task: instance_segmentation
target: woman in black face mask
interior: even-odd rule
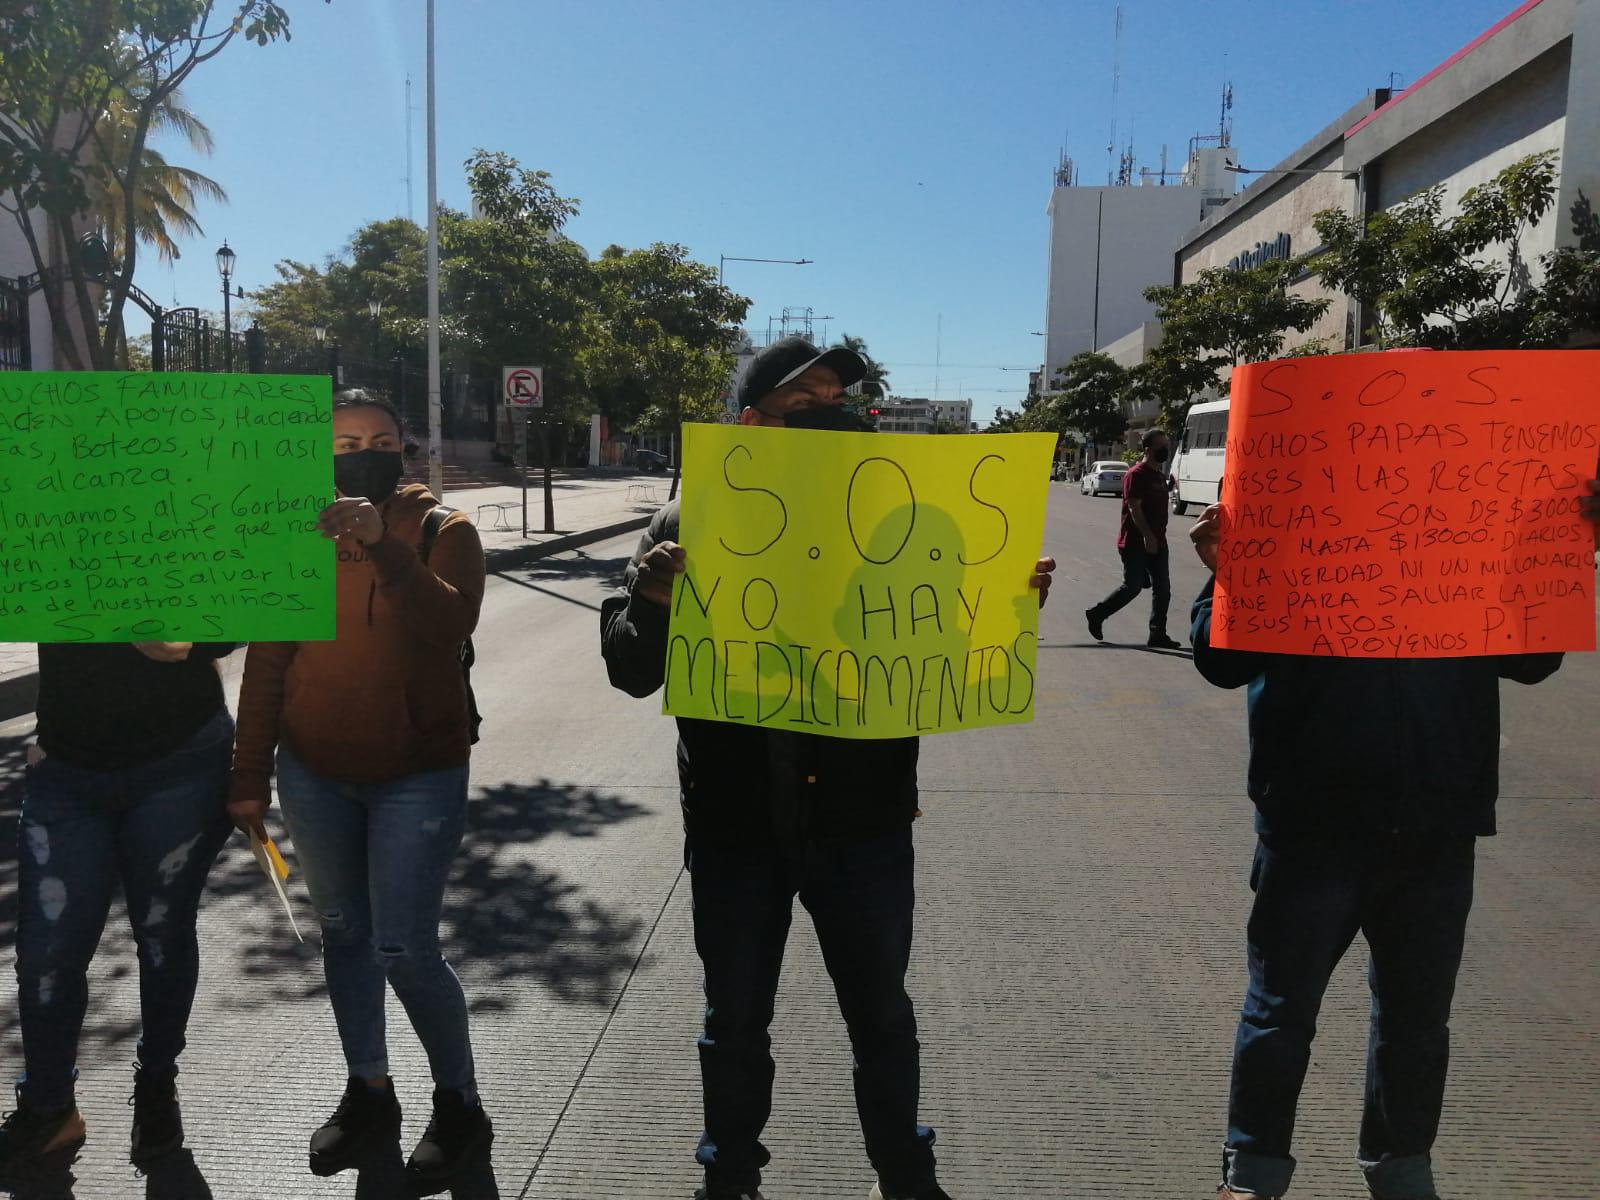
[[[443,1185],[493,1134],[478,1098],[463,989],[440,951],[438,935],[446,877],[465,827],[471,728],[459,650],[477,623],[486,570],[477,531],[464,514],[445,510],[421,483],[398,487],[403,471],[403,429],[394,408],[362,391],[338,394],[333,415],[335,501],[317,518],[320,529],[337,543],[337,620],[335,641],[251,645],[240,704],[229,815],[241,830],[260,829],[275,764],[282,811],[321,926],[325,977],[350,1077],[336,1112],[310,1139],[310,1169],[327,1176],[357,1164],[371,1147],[398,1136],[401,1112],[389,1074],[384,1024],[386,982],[398,995],[429,1058],[434,1083],[433,1118],[408,1167],[419,1184]]]

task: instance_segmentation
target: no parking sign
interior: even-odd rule
[[[543,406],[543,368],[534,366],[509,366],[502,368],[502,399],[507,405],[525,408]]]

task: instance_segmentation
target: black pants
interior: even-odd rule
[[[796,859],[775,848],[723,847],[690,837],[686,853],[692,884],[695,941],[705,974],[705,1030],[699,1041],[706,1125],[697,1153],[711,1189],[753,1193],[770,1158],[759,1139],[770,1114],[775,1070],[768,1035],[795,895],[811,915],[853,1049],[855,1098],[867,1153],[885,1189],[892,1195],[914,1195],[934,1185],[933,1130],[918,1124],[919,1048],[915,1018],[904,984],[912,940],[914,855],[910,827],[877,837],[809,847]]]
[[[1154,555],[1148,553],[1142,545],[1130,545],[1119,549],[1124,569],[1124,581],[1115,591],[1089,611],[1096,618],[1103,621],[1136,599],[1145,587],[1152,588],[1152,602],[1149,626],[1151,634],[1165,634],[1171,597],[1168,548],[1164,546]]]
[[[1321,1002],[1333,969],[1360,932],[1370,948],[1371,1019],[1366,1082],[1358,1155],[1373,1195],[1382,1198],[1433,1195],[1429,1156],[1440,1122],[1449,1056],[1448,1020],[1472,900],[1475,840],[1471,835],[1378,835],[1357,839],[1262,835],[1250,877],[1256,896],[1248,927],[1250,982],[1236,1036],[1225,1161],[1228,1182],[1243,1190],[1278,1196],[1287,1190],[1295,1163],[1290,1151],[1298,1099],[1310,1058]]]

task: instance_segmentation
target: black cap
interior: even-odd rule
[[[795,379],[814,366],[829,366],[838,374],[842,386],[848,387],[861,381],[866,375],[867,365],[860,355],[841,346],[820,352],[802,336],[791,336],[776,341],[758,354],[746,373],[739,389],[738,402],[741,409],[754,406],[755,402]]]

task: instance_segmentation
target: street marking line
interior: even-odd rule
[[[681,866],[650,928],[607,1016],[564,1103],[516,1200],[525,1200],[534,1181],[563,1122],[610,1027],[631,983],[634,978],[685,873],[687,867]]]

